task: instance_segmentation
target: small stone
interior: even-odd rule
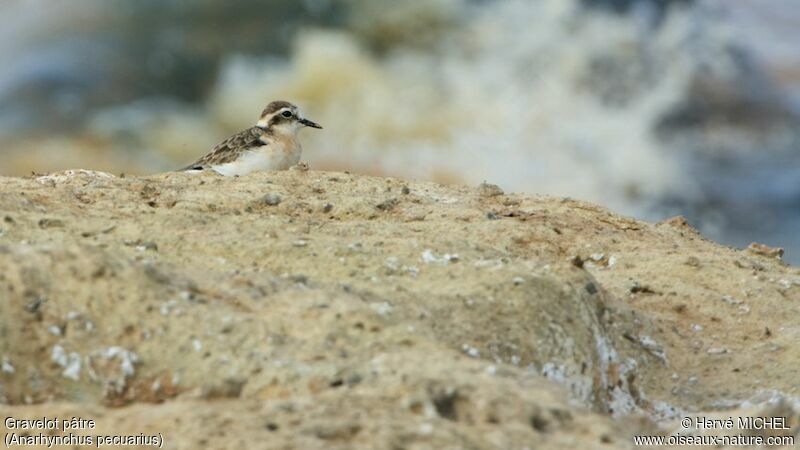
[[[63,227],[64,225],[63,221],[56,219],[43,218],[39,220],[38,224],[40,228],[45,229],[52,228]]]
[[[293,282],[298,284],[307,285],[309,280],[308,276],[301,274],[290,275],[289,279]]]
[[[754,242],[747,247],[748,251],[755,254],[771,258],[775,258],[779,259],[783,256],[784,252],[784,248],[774,247],[770,247],[766,245]]]
[[[729,295],[724,295],[721,300],[728,304],[733,306],[740,305],[742,302]]]
[[[399,259],[395,256],[388,256],[385,261],[385,265],[392,273],[396,271],[400,268],[400,263]]]
[[[127,246],[131,246],[135,248],[139,251],[144,251],[148,250],[153,251],[157,251],[158,247],[156,243],[151,241],[142,241],[140,238],[135,240],[124,240],[123,244]]]
[[[409,195],[410,193],[410,188],[409,190],[408,186],[403,186],[401,190],[401,193],[404,195]]]
[[[396,198],[390,198],[376,205],[376,208],[382,211],[390,211],[396,207],[399,202]]]
[[[421,257],[422,261],[428,264],[435,264],[446,265],[452,262],[457,262],[461,259],[458,254],[445,254],[441,257],[437,257],[430,249],[426,249],[426,250],[422,252]]]
[[[0,364],[0,369],[1,369],[3,373],[9,374],[13,374],[15,371],[15,369],[8,358],[6,357],[5,356]]]
[[[480,353],[478,349],[467,344],[463,344],[462,346],[462,350],[469,356],[475,358],[480,356]]]
[[[659,223],[659,224],[663,224],[677,228],[691,228],[687,218],[681,215],[671,217]]]
[[[349,385],[354,385],[359,384],[362,380],[362,376],[356,373],[352,375],[347,378],[346,383]]]
[[[728,350],[724,348],[720,348],[714,347],[713,348],[709,348],[707,351],[708,354],[713,355],[719,355],[728,353]]]
[[[156,243],[151,241],[146,241],[148,242],[142,242],[134,248],[139,251],[158,251],[158,247]]]
[[[481,196],[486,197],[493,197],[503,195],[504,191],[500,187],[496,185],[484,182],[479,185],[479,192]]]
[[[328,213],[332,211],[333,207],[333,205],[329,203],[327,203],[323,206],[322,210],[324,213]]]
[[[655,294],[656,292],[651,288],[647,285],[640,284],[638,281],[634,281],[630,288],[630,292],[634,294],[638,293],[649,294]]]
[[[267,205],[268,206],[275,206],[281,203],[282,199],[281,198],[278,194],[273,193],[269,193],[265,195],[264,195],[261,200],[263,204]]]
[[[290,166],[290,170],[300,172],[306,172],[310,169],[309,165],[305,162],[300,162],[295,165],[291,167]]]
[[[208,399],[231,398],[238,398],[240,395],[246,383],[246,380],[235,376],[231,376],[222,380],[208,384],[202,387],[201,393],[201,397]]]
[[[387,302],[383,302],[379,303],[375,302],[370,304],[370,308],[374,311],[381,316],[386,316],[392,313],[393,307]]]
[[[692,267],[700,267],[700,261],[697,257],[693,256],[689,256],[684,263],[685,264]]]

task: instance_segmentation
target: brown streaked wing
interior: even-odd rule
[[[187,170],[197,167],[206,167],[210,165],[216,165],[228,163],[234,161],[244,152],[250,149],[265,145],[259,138],[264,134],[263,130],[257,127],[253,127],[229,137],[215,146],[210,153],[207,154],[186,168]]]

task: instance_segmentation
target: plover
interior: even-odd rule
[[[285,170],[299,163],[302,147],[297,139],[298,132],[304,127],[323,128],[316,123],[301,116],[296,106],[286,101],[273,101],[263,111],[255,126],[233,135],[216,145],[211,152],[181,170],[186,171],[200,171],[209,169],[226,176],[244,175],[259,170]]]

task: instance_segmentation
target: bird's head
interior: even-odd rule
[[[321,129],[322,127],[316,123],[303,117],[296,106],[291,103],[284,101],[273,101],[264,109],[256,126],[268,130],[281,134],[287,134],[296,135],[303,127],[311,127]]]

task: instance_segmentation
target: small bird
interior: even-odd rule
[[[216,145],[211,152],[202,157],[194,163],[180,170],[194,172],[210,169],[225,176],[243,175],[260,170],[285,170],[299,163],[302,147],[296,137],[303,127],[323,128],[316,123],[301,116],[297,106],[285,101],[272,101],[263,111],[255,126],[233,135]]]

